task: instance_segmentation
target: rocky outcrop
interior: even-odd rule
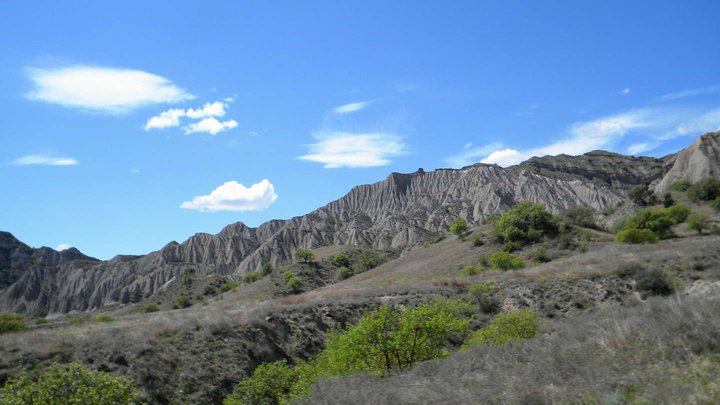
[[[720,132],[715,132],[706,134],[697,139],[691,146],[672,156],[667,160],[666,169],[666,173],[655,187],[655,191],[659,193],[663,193],[668,191],[673,182],[680,180],[687,180],[693,183],[709,177],[720,178]]]
[[[565,155],[533,158],[517,166],[505,169],[495,165],[476,164],[459,170],[441,169],[429,172],[422,170],[407,174],[393,173],[381,182],[356,187],[343,197],[308,214],[287,220],[273,220],[253,229],[239,222],[228,226],[216,235],[197,234],[182,243],[171,242],[160,250],[144,256],[118,256],[108,261],[98,262],[74,250],[55,252],[48,248],[33,249],[21,244],[7,233],[0,234],[0,310],[41,314],[91,309],[118,303],[135,302],[150,296],[189,266],[199,275],[218,274],[238,277],[249,271],[257,270],[265,263],[277,264],[290,258],[297,247],[313,248],[331,245],[351,245],[369,248],[402,250],[431,240],[444,233],[455,218],[462,217],[471,223],[478,223],[485,217],[501,213],[520,201],[540,202],[555,213],[576,206],[587,206],[597,209],[612,207],[627,201],[623,191],[639,183],[657,183],[659,188],[668,177],[685,175],[683,170],[693,171],[692,177],[718,174],[718,133],[704,136],[684,152],[661,159],[632,157],[597,151],[574,157]]]

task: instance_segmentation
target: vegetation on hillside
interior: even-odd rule
[[[527,202],[520,202],[511,209],[501,215],[494,225],[494,235],[503,242],[530,243],[539,242],[544,236],[553,237],[557,235],[559,231],[559,225],[556,217],[546,210],[542,204],[538,204]]]

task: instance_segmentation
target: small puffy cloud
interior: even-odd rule
[[[237,127],[238,123],[234,120],[220,121],[215,118],[211,117],[212,118],[206,118],[198,122],[189,124],[183,128],[186,134],[201,132],[211,133],[211,135],[215,135],[221,132]]]
[[[397,135],[381,133],[372,133],[362,134],[332,131],[314,134],[318,142],[309,145],[309,153],[298,158],[324,164],[324,168],[339,168],[343,167],[354,168],[381,166],[387,165],[391,162],[389,158],[407,153],[406,146]]]
[[[27,68],[28,75],[35,88],[25,95],[30,99],[46,102],[93,112],[108,113],[123,113],[143,106],[164,103],[176,103],[194,98],[194,96],[165,78],[154,74],[139,70],[112,68],[93,66],[72,66],[61,68],[45,69]]]
[[[239,124],[234,120],[220,121],[215,117],[223,117],[226,113],[228,102],[215,101],[217,102],[207,103],[201,107],[196,109],[191,108],[187,109],[170,109],[148,119],[144,127],[146,131],[154,129],[161,129],[173,127],[179,127],[181,124],[181,119],[185,117],[199,120],[183,127],[186,134],[198,132],[205,132],[214,135],[220,132],[234,128]]]
[[[196,197],[189,201],[183,202],[179,208],[213,212],[228,211],[256,211],[268,208],[278,197],[273,186],[268,179],[264,179],[248,188],[236,181],[229,181],[218,187],[209,194]]]
[[[631,155],[636,155],[653,149],[657,147],[657,143],[643,142],[644,143],[639,143],[633,144],[628,147],[627,146],[626,152]]]
[[[19,158],[12,162],[11,164],[18,166],[38,165],[57,166],[74,166],[79,164],[78,160],[73,158],[53,156],[54,155],[35,154],[37,155],[27,155]]]
[[[463,152],[449,158],[445,160],[451,167],[456,168],[467,166],[481,161],[481,159],[498,150],[502,148],[502,144],[496,143],[474,148],[472,143],[468,142],[463,147]]]
[[[481,163],[492,164],[496,164],[505,167],[513,165],[520,163],[525,159],[525,155],[517,150],[511,149],[507,148],[509,149],[498,150],[491,153],[485,158],[481,160]]]
[[[619,94],[626,95],[627,95],[631,93],[631,89],[629,88],[625,88],[619,92],[621,93]]]
[[[63,251],[71,248],[72,246],[68,244],[62,243],[63,244],[59,244],[55,249],[57,251]]]
[[[363,102],[358,102],[346,104],[336,107],[333,110],[334,113],[339,114],[345,114],[354,112],[359,111],[363,109],[369,105],[372,101],[365,101]]]

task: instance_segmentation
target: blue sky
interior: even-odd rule
[[[720,129],[720,3],[716,1],[652,2],[533,1],[457,2],[378,1],[346,2],[197,1],[47,2],[0,2],[0,109],[6,112],[0,132],[0,226],[32,246],[74,246],[95,257],[146,253],[199,232],[215,233],[235,220],[254,226],[267,220],[304,214],[346,193],[352,186],[382,180],[390,173],[459,166],[481,161],[509,165],[533,155],[565,153],[577,154],[596,149],[662,157],[685,146],[703,132]]]

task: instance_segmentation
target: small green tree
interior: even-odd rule
[[[497,251],[492,254],[490,259],[493,268],[501,270],[519,269],[524,267],[524,262],[522,258],[518,256],[508,252],[501,251]]]
[[[464,346],[466,348],[475,345],[484,345],[499,346],[515,342],[534,337],[539,331],[538,327],[539,321],[535,312],[529,309],[521,309],[500,314],[494,317],[488,325],[473,334]]]
[[[268,275],[272,273],[273,269],[273,267],[271,263],[269,261],[262,266],[262,274],[264,275]]]
[[[62,367],[56,363],[34,380],[26,372],[15,379],[11,379],[6,382],[1,392],[0,403],[5,404],[86,404],[109,405],[139,404],[140,392],[135,388],[130,379],[123,377],[115,377],[105,373],[89,370],[79,362],[74,362]]]
[[[220,293],[223,293],[234,290],[236,288],[240,285],[240,283],[235,281],[228,281],[220,285],[219,289]]]
[[[536,204],[528,202],[521,202],[508,211],[502,214],[498,220],[494,223],[494,233],[497,238],[504,242],[531,243],[539,241],[545,236],[552,237],[558,235],[559,227],[556,219],[551,213],[546,210],[542,204]]]
[[[688,188],[688,197],[695,202],[704,201],[710,201],[720,197],[720,180],[713,178],[706,178]]]
[[[385,261],[385,257],[381,254],[375,251],[370,250],[366,250],[359,254],[355,262],[354,268],[357,273],[365,272],[374,268],[381,264]]]
[[[649,208],[638,212],[629,218],[628,219],[625,224],[625,229],[647,229],[653,232],[658,238],[662,239],[674,236],[670,228],[677,223],[671,216],[669,210],[662,208]]]
[[[350,265],[350,260],[347,254],[343,253],[339,253],[335,255],[334,254],[332,261],[333,265],[337,267],[349,267]]]
[[[296,276],[292,276],[287,280],[286,284],[286,288],[291,292],[295,294],[302,292],[303,290],[302,280],[298,277]]]
[[[261,274],[258,272],[247,272],[243,277],[243,281],[246,283],[253,283],[261,278]]]
[[[682,204],[675,204],[666,208],[668,215],[677,223],[684,223],[691,211],[690,207],[686,205]]]
[[[181,294],[175,298],[174,303],[174,308],[178,309],[185,308],[192,306],[192,298],[187,294],[183,293]]]
[[[0,334],[11,332],[21,331],[26,329],[26,325],[23,316],[19,314],[11,313],[0,313]]]
[[[353,275],[353,271],[349,268],[344,266],[338,268],[336,274],[338,280],[344,280],[351,277]]]
[[[641,229],[632,228],[628,229],[624,229],[618,232],[615,239],[616,243],[623,244],[635,244],[656,243],[658,240],[657,236],[649,229]]]
[[[698,234],[702,234],[703,231],[708,228],[709,222],[709,217],[704,213],[696,212],[692,212],[687,218],[687,223],[689,228],[694,230],[698,232]]]
[[[461,237],[466,231],[468,227],[467,223],[464,219],[460,218],[456,218],[451,224],[449,229],[451,233],[459,237]]]
[[[303,381],[305,363],[302,362],[295,366],[289,365],[285,359],[278,361],[259,365],[253,373],[252,377],[244,379],[237,384],[232,394],[225,398],[223,405],[271,404],[288,404],[294,396],[298,394],[302,389],[301,385]]]
[[[294,253],[294,257],[299,261],[306,263],[312,262],[314,260],[315,256],[311,249],[304,248],[297,248]]]

